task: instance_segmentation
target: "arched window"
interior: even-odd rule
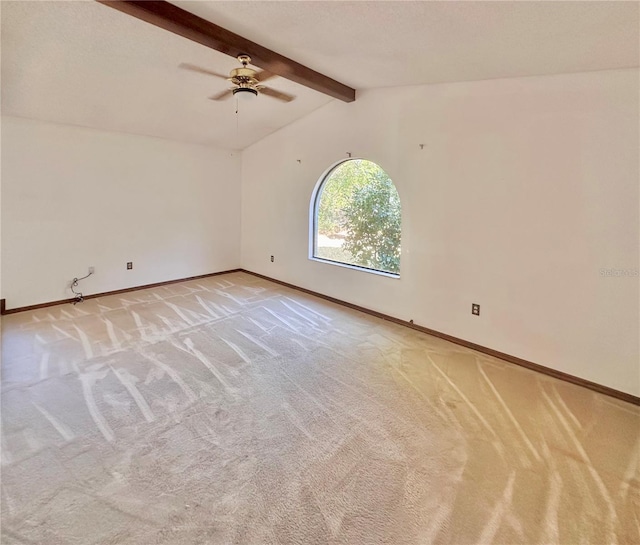
[[[312,258],[397,275],[400,271],[401,223],[401,207],[398,193],[391,179],[378,164],[363,159],[349,159],[334,166],[319,182],[314,193],[312,204]]]

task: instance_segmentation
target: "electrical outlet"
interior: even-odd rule
[[[95,272],[95,267],[91,266],[88,268],[89,274],[94,274]]]
[[[133,263],[131,262],[127,262],[126,266],[127,270],[129,270],[133,269]]]
[[[270,261],[273,262],[274,262],[274,257],[272,254],[270,257]]]
[[[478,316],[480,315],[480,305],[478,304],[472,304],[472,314]]]

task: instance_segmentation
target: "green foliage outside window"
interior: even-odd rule
[[[399,273],[401,230],[401,210],[399,197],[394,185],[385,172],[377,164],[364,160],[349,160],[338,166],[329,176],[322,187],[317,208],[317,234],[335,240],[333,244],[324,246],[318,241],[315,256],[393,273]]]

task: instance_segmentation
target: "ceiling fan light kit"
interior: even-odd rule
[[[240,86],[232,90],[233,95],[239,98],[244,99],[250,98],[258,95],[258,91],[256,88],[245,86]]]

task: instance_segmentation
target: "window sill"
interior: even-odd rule
[[[387,272],[364,267],[355,265],[348,264],[318,257],[310,256],[309,260],[332,265],[377,275],[395,279],[400,279],[400,274]]]

